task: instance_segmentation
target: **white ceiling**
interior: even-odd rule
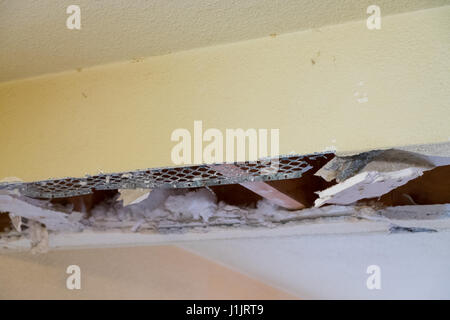
[[[0,81],[4,81],[123,60],[128,60],[194,48],[267,36],[271,34],[277,34],[341,23],[352,20],[362,20],[367,17],[366,10],[368,5],[374,4],[373,0],[198,0],[10,0],[0,0]],[[380,6],[382,15],[391,14],[450,4],[450,0],[376,0],[376,4]],[[65,23],[67,18],[66,7],[72,4],[78,4],[81,8],[81,30],[67,30]]]
[[[235,239],[200,241],[178,244],[183,248],[241,272],[249,276],[305,299],[450,299],[450,275],[448,271],[450,263],[450,251],[448,247],[450,232],[442,230],[436,233],[394,234],[383,234],[377,233],[340,235],[335,234],[253,239]],[[366,269],[370,265],[380,266],[381,290],[367,290],[366,282],[369,276]]]

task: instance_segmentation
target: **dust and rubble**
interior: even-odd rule
[[[32,252],[40,253],[48,250],[49,235],[56,233],[117,230],[133,233],[153,232],[158,233],[185,232],[200,228],[208,232],[208,227],[235,228],[249,227],[260,228],[273,228],[286,224],[317,223],[332,219],[350,218],[386,223],[388,233],[416,232],[433,232],[437,230],[421,225],[421,221],[450,219],[450,155],[428,154],[420,149],[390,149],[366,152],[348,156],[336,156],[312,168],[310,173],[291,181],[289,188],[279,188],[282,180],[273,185],[288,196],[296,192],[303,192],[303,199],[310,199],[306,208],[299,210],[290,210],[277,205],[273,198],[257,195],[253,197],[251,189],[238,185],[188,188],[125,189],[101,191],[95,191],[90,195],[54,200],[45,200],[26,197],[15,189],[0,190],[0,215],[7,215],[9,223],[0,234],[0,241],[7,241],[21,237],[29,238]],[[314,179],[319,179],[325,183],[318,183]],[[318,191],[317,186],[326,186]],[[232,198],[239,199],[233,203]]]
[[[450,156],[437,156],[402,150],[391,149],[387,150],[377,150],[356,155],[344,157],[335,157],[314,174],[328,181],[336,180],[337,184],[316,193],[320,196],[315,201],[315,206],[319,207],[325,204],[341,204],[345,205],[354,203],[362,199],[379,197],[423,175],[424,172],[440,167],[445,167],[450,165]],[[405,196],[414,204],[414,199],[410,196]],[[450,187],[447,194],[450,202]],[[443,176],[443,184],[448,183]]]

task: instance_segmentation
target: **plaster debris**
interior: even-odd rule
[[[30,221],[29,223],[31,242],[31,253],[34,254],[46,253],[49,249],[49,237],[47,229],[40,223],[36,221]]]
[[[450,157],[421,148],[406,150],[393,149],[385,150],[376,150],[348,156],[337,156],[332,160],[326,159],[319,164],[309,161],[308,168],[318,170],[315,174],[328,182],[314,176],[313,171],[301,178],[275,182],[287,195],[303,193],[312,197],[306,199],[309,207],[314,201],[314,207],[297,210],[288,210],[264,198],[243,195],[252,201],[234,201],[244,192],[224,186],[193,188],[122,189],[105,191],[96,189],[90,197],[63,198],[58,201],[45,201],[22,196],[19,189],[0,189],[0,212],[7,212],[15,229],[0,233],[1,240],[30,236],[34,252],[44,252],[48,246],[48,235],[63,232],[88,232],[119,231],[123,233],[170,233],[203,232],[233,228],[249,229],[255,227],[275,228],[282,225],[317,224],[324,222],[351,222],[363,220],[383,225],[383,232],[397,233],[402,232],[432,232],[450,227],[450,204],[446,203],[447,181]],[[90,203],[85,214],[79,212],[85,203]],[[308,176],[320,181],[317,188]],[[75,199],[82,202],[80,206],[74,206]],[[423,177],[402,187],[401,186],[423,175]],[[317,192],[318,198],[314,196],[316,190],[322,190]],[[391,206],[401,202],[402,206]],[[364,202],[360,199],[371,199]],[[440,179],[446,180],[441,184]],[[390,202],[382,199],[389,198]]]
[[[433,205],[406,205],[402,206],[388,207],[383,209],[383,214],[386,218],[394,220],[432,220],[446,218],[450,218],[450,204],[437,204]]]
[[[396,225],[394,225],[389,228],[389,232],[392,233],[408,233],[427,232],[437,232],[437,230],[428,228],[416,227],[404,227]]]
[[[336,180],[337,184],[327,189],[316,193],[320,196],[315,202],[316,207],[329,203],[338,204],[350,204],[362,199],[378,197],[422,175],[424,171],[430,170],[440,166],[450,165],[450,157],[435,156],[402,150],[392,149],[387,150],[376,150],[355,155],[334,158],[314,174],[330,182]],[[415,203],[409,194],[403,195],[413,204]]]
[[[165,207],[170,211],[181,216],[186,216],[191,217],[196,220],[201,218],[205,223],[212,216],[212,212],[216,209],[217,206],[215,202],[216,201],[215,197],[209,190],[205,189],[201,189],[198,191],[190,192],[183,196],[169,196],[165,203]]]
[[[118,191],[120,194],[120,198],[119,196],[118,201],[123,201],[123,205],[126,206],[138,203],[148,198],[149,195],[152,190],[153,189],[148,189],[139,188],[135,189],[119,189]]]
[[[371,160],[377,155],[383,151],[378,151],[365,152],[357,155],[344,157],[336,157],[334,158],[316,172],[315,175],[321,177],[329,182],[336,179],[336,182],[340,182],[352,176],[358,172]]]
[[[121,229],[133,232],[145,232],[145,230],[157,230],[161,232],[180,230],[199,227],[218,226],[259,226],[272,227],[278,224],[296,221],[332,217],[349,216],[355,213],[354,208],[341,206],[329,206],[322,208],[315,208],[293,211],[286,210],[264,199],[259,201],[256,208],[238,207],[221,202],[217,202],[215,195],[207,189],[200,189],[193,191],[166,189],[155,189],[147,199],[137,204],[124,207],[117,202],[111,203],[106,202],[95,207],[86,227],[96,230]]]
[[[138,232],[138,231],[140,228],[145,222],[145,221],[146,220],[142,219],[140,220],[131,228],[131,232]]]
[[[82,229],[83,227],[79,221],[82,219],[83,215],[78,212],[74,212],[68,214],[45,207],[49,204],[45,201],[41,201],[24,197],[19,197],[15,195],[0,194],[0,212],[8,212],[11,214],[39,222],[45,225],[49,230],[60,231],[77,231]]]
[[[386,150],[375,150],[361,153],[349,156],[338,156],[334,158],[314,174],[328,181],[336,180],[336,182],[341,182],[361,172],[368,171],[377,171],[388,172],[413,167],[422,168],[425,170],[429,170],[439,166],[450,165],[450,156],[442,156],[430,155],[419,152],[415,152],[404,150],[392,149]]]
[[[384,173],[375,171],[363,172],[323,191],[316,193],[320,196],[315,201],[315,206],[319,207],[325,204],[336,204],[345,205],[352,204],[361,199],[378,197],[422,175],[423,170],[416,168],[408,168],[402,170]]]
[[[22,230],[22,217],[14,215],[15,214],[9,213],[9,215],[11,222],[14,227],[16,231],[21,232]]]
[[[199,233],[224,231],[243,230],[269,228],[302,226],[316,230],[316,225],[321,230],[328,226],[347,224],[348,230],[352,230],[351,223],[365,220],[370,223],[378,224],[377,231],[389,232],[389,228],[394,227],[391,232],[421,232],[422,226],[426,229],[434,228],[438,229],[450,227],[450,204],[442,205],[408,206],[381,208],[363,205],[329,205],[322,207],[315,207],[292,211],[282,208],[265,199],[260,200],[255,208],[230,205],[224,202],[218,201],[212,192],[206,189],[185,190],[175,189],[155,189],[150,194],[148,198],[138,203],[124,207],[121,202],[116,201],[115,197],[107,198],[95,206],[90,216],[80,220],[75,216],[81,226],[78,231],[88,234],[104,234],[104,232],[117,232],[121,235],[125,233],[158,234],[163,237],[167,234],[181,234],[190,233],[193,238]],[[25,237],[32,236],[32,252],[45,252],[48,245],[48,239],[49,233],[55,236],[66,230],[51,230],[44,227],[39,221],[29,220],[25,224],[28,228],[20,233],[16,231],[0,234],[0,242],[9,247],[13,246],[12,242],[25,241]],[[405,227],[400,227],[401,221],[411,224]],[[32,205],[42,204],[40,200]],[[23,201],[18,198],[13,201]],[[56,213],[66,215],[60,211]],[[385,226],[380,228],[380,224]]]

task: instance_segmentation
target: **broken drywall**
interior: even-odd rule
[[[328,181],[336,180],[336,182],[341,182],[361,172],[375,171],[382,172],[389,172],[396,171],[407,168],[421,168],[424,170],[429,170],[439,166],[450,165],[450,156],[443,156],[429,155],[416,152],[394,149],[387,150],[376,150],[362,153],[350,156],[338,156],[334,158],[314,174]]]
[[[328,206],[324,208],[312,208],[305,210],[290,211],[282,208],[264,199],[259,201],[256,208],[241,207],[229,205],[224,202],[218,202],[214,194],[205,188],[193,191],[166,189],[156,189],[150,194],[149,198],[137,204],[124,207],[118,202],[107,201],[97,206],[92,212],[91,217],[86,220],[85,224],[91,228],[104,230],[122,228],[133,231],[149,229],[156,230],[165,230],[195,227],[216,226],[231,226],[235,225],[242,226],[272,226],[276,224],[299,220],[345,215],[349,215],[353,212],[351,208],[339,206]]]
[[[435,205],[412,205],[396,207],[385,207],[382,202],[373,200],[363,203],[358,200],[369,198],[377,198],[423,175],[424,172],[442,166],[424,175],[434,172],[439,176],[443,174],[436,171],[450,166],[450,157],[414,152],[407,150],[390,149],[374,151],[348,157],[338,157],[324,165],[315,175],[330,181],[318,189],[310,190],[311,194],[327,186],[332,186],[318,192],[315,207],[298,210],[288,210],[280,207],[266,199],[246,205],[231,205],[224,202],[211,188],[175,189],[143,189],[119,190],[119,194],[112,192],[102,194],[98,197],[94,196],[78,197],[76,201],[91,201],[93,208],[81,214],[72,201],[45,201],[33,199],[20,195],[18,190],[3,190],[0,194],[0,212],[7,212],[15,229],[6,235],[2,234],[2,240],[24,235],[31,239],[31,244],[33,252],[44,252],[48,246],[49,237],[53,234],[72,232],[109,232],[114,230],[126,233],[188,233],[192,231],[225,230],[238,228],[279,227],[283,225],[316,224],[343,219],[348,222],[363,220],[383,224],[386,232],[423,232],[436,229],[437,223],[445,221],[442,226],[450,226],[450,211],[449,204]],[[409,203],[416,204],[411,196]],[[290,192],[298,190],[293,187]]]
[[[46,226],[47,229],[55,231],[77,231],[84,228],[80,222],[83,216],[81,213],[75,211],[68,214],[54,209],[56,208],[51,208],[47,201],[41,201],[11,194],[4,194],[0,194],[0,212],[7,212],[15,216],[19,216],[22,218],[26,218],[32,221],[36,221]]]
[[[402,185],[421,176],[424,172],[440,166],[450,165],[450,157],[423,154],[409,151],[393,149],[387,150],[378,150],[345,157],[336,157],[329,162],[314,174],[328,181],[336,180],[338,184],[316,193],[320,196],[315,201],[315,206],[319,207],[326,204],[337,204],[346,205],[351,204],[359,200],[364,199],[379,197]],[[414,203],[412,198],[410,203]]]
[[[330,205],[319,208],[310,208],[293,212],[274,207],[263,200],[256,216],[265,220],[253,225],[255,216],[246,209],[240,209],[237,220],[233,221],[229,216],[233,210],[239,209],[232,206],[220,209],[221,205],[218,205],[218,209],[206,224],[201,220],[195,221],[189,220],[184,222],[165,219],[159,219],[146,218],[142,228],[136,232],[132,232],[131,227],[136,221],[133,215],[129,221],[119,221],[114,228],[108,223],[113,223],[112,218],[106,225],[104,221],[96,221],[92,227],[87,226],[82,232],[74,233],[49,231],[49,248],[121,246],[143,244],[164,244],[189,240],[196,241],[217,239],[284,237],[306,235],[345,234],[360,233],[383,233],[388,235],[392,226],[411,229],[421,228],[438,230],[438,232],[450,230],[450,208],[442,205],[429,206],[425,209],[420,206],[415,206],[417,212],[434,212],[435,216],[428,220],[425,213],[422,220],[406,219],[402,220],[390,219],[385,216],[386,208],[377,210],[372,207],[362,206],[338,206]],[[29,241],[22,234],[0,234],[0,248],[22,250],[29,247]],[[228,211],[228,219],[218,220],[222,210]],[[391,211],[401,210],[401,207],[392,207]],[[151,220],[156,222],[153,226]]]
[[[317,193],[319,198],[315,200],[315,206],[319,207],[325,204],[335,204],[346,205],[354,203],[361,199],[378,197],[422,175],[423,169],[415,168],[409,168],[392,172],[379,172],[375,171],[363,172],[325,190]]]
[[[395,207],[377,209],[371,206],[359,205],[330,205],[291,211],[281,208],[266,200],[260,200],[255,208],[234,206],[217,200],[213,193],[205,188],[195,190],[159,189],[153,190],[147,199],[135,204],[124,206],[113,197],[105,200],[96,206],[89,215],[77,221],[78,232],[82,232],[76,243],[88,244],[82,235],[86,235],[87,239],[93,239],[92,235],[113,234],[121,239],[120,235],[131,234],[161,234],[158,241],[162,241],[165,234],[171,240],[176,234],[187,235],[179,239],[203,239],[197,235],[209,232],[232,236],[240,230],[254,230],[255,234],[267,234],[260,230],[275,228],[273,232],[280,235],[286,230],[294,232],[304,232],[308,234],[320,232],[350,232],[354,229],[360,232],[373,224],[368,230],[382,231],[387,233],[407,230],[450,228],[450,205],[409,206]],[[42,205],[37,209],[32,209],[30,214],[29,207],[24,205],[24,200],[17,197],[9,197],[6,202],[4,197],[0,203],[18,202],[20,204],[14,207],[10,204],[8,208],[15,208],[15,214],[40,219],[40,222],[32,220],[27,224],[28,229],[20,233],[16,231],[0,235],[0,243],[9,248],[23,244],[24,239],[31,239],[32,252],[44,252],[57,244],[50,244],[52,237],[61,243],[68,243],[62,236],[70,231],[65,228],[54,228],[63,224],[67,226],[70,213],[57,211],[58,207],[45,207],[41,201],[26,204],[31,206]],[[55,218],[61,219],[60,223],[55,223]],[[366,224],[354,223],[366,220]],[[49,227],[45,228],[43,223],[47,223]],[[212,235],[204,239],[216,237]],[[45,213],[44,220],[41,212]],[[252,234],[243,232],[248,236]]]

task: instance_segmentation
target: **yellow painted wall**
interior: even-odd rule
[[[170,154],[175,143],[170,141],[172,130],[182,127],[192,130],[194,120],[203,120],[204,128],[280,128],[280,154],[318,152],[330,146],[336,146],[339,152],[410,144],[448,141],[450,134],[450,6],[382,18],[382,29],[369,31],[363,21],[249,41],[188,51],[131,62],[127,62],[0,84],[0,177],[16,176],[27,181],[60,177],[122,171],[172,165]],[[369,101],[358,102],[364,95]]]
[[[113,248],[55,251],[40,255],[33,255],[28,252],[0,254],[0,299],[296,299],[297,297],[199,256],[173,246],[150,246],[146,247]],[[69,276],[66,272],[68,265],[78,265],[81,270],[81,290],[67,290],[66,281]]]

